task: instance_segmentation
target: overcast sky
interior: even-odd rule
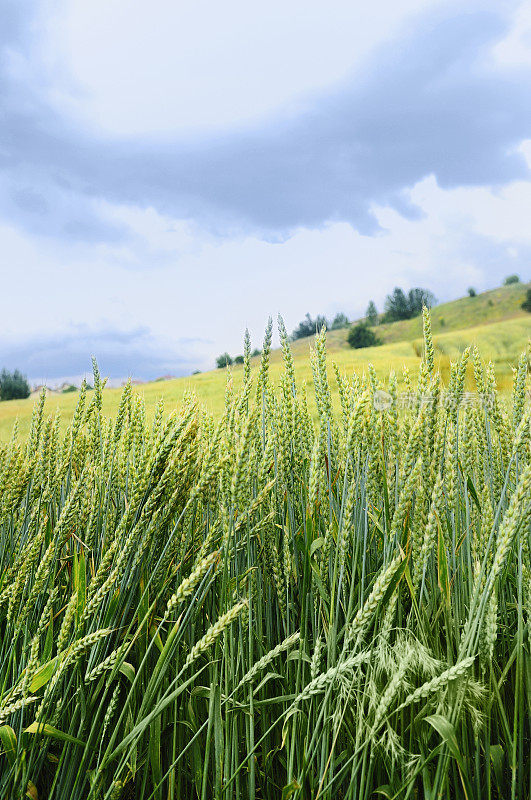
[[[18,367],[38,382],[83,374],[94,352],[107,376],[148,378],[209,368],[220,351],[239,352],[245,326],[259,347],[268,315],[282,312],[289,330],[307,313],[362,315],[371,297],[381,309],[385,295],[396,285],[429,287],[441,301],[464,294],[471,284],[479,290],[495,287],[510,272],[531,278],[531,4],[511,2],[431,2],[427,0],[270,0],[261,4],[242,0],[0,0],[0,366]]]

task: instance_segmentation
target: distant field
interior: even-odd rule
[[[494,362],[501,391],[506,391],[510,388],[513,366],[521,352],[528,347],[531,334],[531,316],[519,310],[527,286],[519,285],[498,289],[473,298],[465,298],[435,307],[432,312],[432,324],[437,360],[444,381],[447,377],[450,363],[468,344],[477,344],[484,358]],[[394,369],[400,378],[403,367],[407,367],[412,375],[416,374],[422,352],[421,319],[416,319],[379,326],[378,334],[387,342],[382,346],[360,350],[351,350],[346,341],[346,331],[331,331],[328,335],[328,361],[331,370],[333,361],[343,370],[363,372],[369,363],[373,364],[379,376],[387,376],[390,369]],[[227,372],[220,369],[164,382],[155,382],[142,385],[138,390],[145,398],[148,414],[152,411],[160,398],[164,397],[167,411],[181,403],[185,391],[191,388],[214,415],[219,415],[223,408]],[[7,441],[17,417],[22,435],[28,433],[35,396],[25,400],[0,403],[0,440]],[[306,382],[311,390],[312,377],[309,356],[312,337],[293,342],[292,346],[298,379]],[[64,395],[50,394],[47,403],[48,414],[60,407],[65,426],[77,402],[77,395],[72,393]],[[115,414],[122,389],[107,389],[105,393],[104,413]],[[274,381],[278,379],[282,368],[282,353],[278,350],[271,352],[271,376]],[[235,386],[240,385],[243,367],[236,366],[230,369]],[[313,396],[309,390],[309,407],[313,410]],[[257,368],[259,358],[254,358],[252,367]],[[474,325],[467,324],[471,319],[480,322]],[[484,323],[492,316],[498,321]],[[441,318],[446,321],[443,327],[440,323]]]

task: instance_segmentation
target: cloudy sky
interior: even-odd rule
[[[463,294],[471,284],[479,290],[495,287],[510,272],[531,278],[531,7],[529,3],[413,0],[270,0],[266,3],[229,0],[0,0],[0,366],[19,367],[35,381],[83,374],[95,352],[106,375],[148,378],[209,368],[220,351],[239,352],[245,326],[258,346],[269,314],[281,313],[290,329],[307,313],[362,315],[371,297],[379,307],[394,285],[428,287],[443,301]]]

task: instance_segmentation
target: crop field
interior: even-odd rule
[[[223,371],[196,376],[179,409],[167,415],[151,389],[137,395],[129,384],[119,393],[106,390],[95,365],[93,391],[65,398],[61,416],[40,397],[26,429],[16,427],[0,446],[0,797],[46,800],[276,800],[421,800],[525,800],[531,793],[529,762],[531,694],[529,627],[531,608],[531,443],[527,353],[519,355],[514,342],[525,344],[528,321],[520,318],[432,336],[429,313],[424,312],[423,339],[391,343],[361,354],[345,350],[332,336],[329,362],[324,330],[315,337],[309,359],[302,362],[279,321],[281,352],[271,355],[271,324],[267,329],[261,357],[253,360],[247,338],[244,364],[228,382]],[[488,363],[470,342],[485,343]]]

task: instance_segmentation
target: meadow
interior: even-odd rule
[[[522,351],[528,347],[531,334],[531,316],[522,311],[521,305],[530,284],[516,284],[499,288],[470,298],[463,298],[436,306],[432,311],[435,362],[443,380],[448,381],[451,360],[457,358],[468,344],[475,345],[492,360],[499,390],[504,394],[509,394],[512,383],[512,369]],[[405,366],[415,380],[417,376],[423,353],[422,318],[379,325],[376,331],[384,346],[354,350],[347,345],[347,330],[333,330],[328,333],[327,351],[330,369],[335,362],[341,370],[363,372],[372,364],[379,378],[385,379],[392,368],[397,372],[400,387],[404,388],[401,376]],[[182,402],[184,394],[191,389],[217,419],[224,412],[226,372],[218,369],[187,377],[147,383],[137,388],[144,398],[148,420],[152,420],[160,398],[164,399],[167,407],[174,407]],[[24,400],[16,400],[0,403],[0,441],[8,441],[14,423],[18,420],[20,434],[25,437],[29,433],[35,396]],[[309,356],[309,346],[314,344],[313,337],[294,341],[291,346],[298,379],[309,384],[309,407],[313,420],[318,420],[312,389],[313,374]],[[58,411],[62,415],[59,425],[64,433],[77,402],[76,393],[62,394],[49,393],[46,406],[50,412]],[[103,408],[108,415],[117,414],[122,390],[106,388]],[[272,350],[270,354],[269,377],[275,383],[279,380],[283,370],[282,350]],[[241,388],[244,372],[242,366],[234,365],[230,371],[235,388]],[[333,408],[339,408],[339,397],[336,386],[331,385]],[[250,359],[253,378],[260,368],[260,357]],[[473,386],[473,378],[467,382]]]
[[[335,368],[327,360],[325,331],[315,337],[306,369],[299,369],[280,319],[281,354],[272,356],[270,324],[258,363],[252,363],[248,337],[241,371],[198,376],[179,408],[167,415],[161,400],[147,416],[148,399],[127,386],[109,401],[96,365],[92,393],[82,388],[69,415],[48,414],[44,393],[34,409],[27,437],[16,428],[0,451],[0,797],[46,800],[317,799],[427,798],[431,800],[520,800],[529,796],[531,681],[528,632],[531,609],[531,441],[527,354],[514,357],[511,387],[499,392],[495,360],[484,362],[477,347],[461,349],[463,332],[432,336],[429,313],[423,316],[423,344],[391,343],[407,369],[385,374],[383,347],[373,349],[374,364],[353,372],[352,354],[330,341]],[[213,378],[225,383],[216,406],[197,399]],[[488,355],[507,351],[493,323]],[[517,341],[527,321],[507,320]]]

